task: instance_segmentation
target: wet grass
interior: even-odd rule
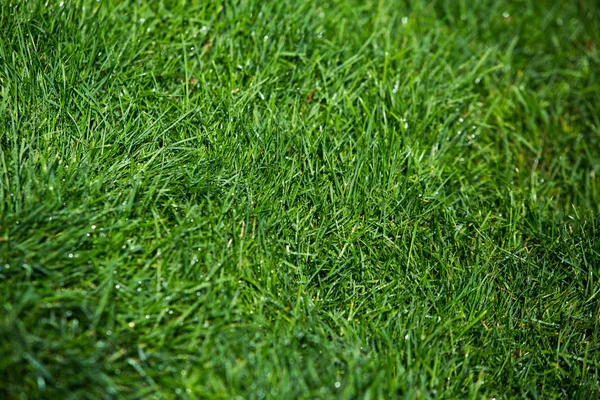
[[[506,1],[210,1],[5,1],[0,2],[0,394],[6,399],[71,398],[324,398],[596,398],[600,396],[600,189],[600,92],[599,67],[600,10],[594,2]]]

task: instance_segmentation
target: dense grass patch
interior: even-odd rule
[[[600,8],[592,1],[272,1],[0,1],[0,396],[10,399],[65,398],[510,398],[600,398],[600,54]]]

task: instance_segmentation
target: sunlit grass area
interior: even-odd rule
[[[600,8],[595,1],[353,1],[234,1],[0,0],[0,397],[8,399],[185,399],[596,398],[600,397],[600,57]]]

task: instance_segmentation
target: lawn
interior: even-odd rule
[[[0,0],[0,397],[7,399],[179,399],[600,398],[600,33],[600,6],[596,1],[504,0],[361,0],[201,1],[171,0]]]

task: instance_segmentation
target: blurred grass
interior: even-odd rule
[[[599,373],[600,149],[599,12],[594,2],[506,1],[280,1],[5,1],[0,1],[0,393],[6,398],[513,398],[594,398],[600,395]]]

